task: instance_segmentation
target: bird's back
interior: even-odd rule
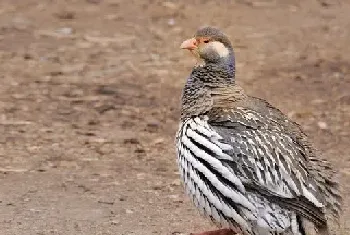
[[[316,206],[314,209],[321,208],[320,213],[328,223],[329,226],[338,219],[341,209],[341,197],[339,189],[338,175],[333,169],[330,163],[321,156],[322,154],[315,149],[310,143],[306,135],[298,124],[291,120],[279,110],[264,100],[254,97],[246,96],[245,98],[233,104],[233,107],[224,109],[228,115],[223,115],[225,111],[212,109],[208,112],[210,123],[213,127],[224,132],[228,132],[228,138],[232,139],[232,135],[242,132],[250,133],[251,140],[246,139],[247,142],[256,142],[252,145],[263,150],[263,154],[260,154],[260,157],[283,160],[284,155],[286,162],[281,164],[289,165],[286,169],[290,168],[288,176],[295,182],[305,182],[306,189],[301,193],[312,205]],[[324,205],[319,208],[317,201]],[[235,125],[242,130],[237,131]],[[318,224],[322,227],[322,223]],[[244,147],[249,148],[249,146]]]

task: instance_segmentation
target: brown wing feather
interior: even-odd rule
[[[285,207],[294,210],[303,217],[313,222],[320,227],[325,226],[330,215],[335,221],[339,217],[341,201],[338,184],[334,179],[331,168],[326,161],[318,159],[315,150],[308,141],[306,136],[298,124],[288,119],[282,112],[275,108],[265,101],[254,97],[251,97],[235,103],[235,107],[228,109],[220,107],[214,108],[208,112],[210,124],[232,145],[239,145],[239,143],[233,143],[232,139],[244,136],[247,138],[251,138],[258,133],[262,133],[261,135],[266,136],[265,140],[269,140],[269,136],[281,137],[281,139],[276,138],[269,143],[265,143],[267,148],[281,148],[285,137],[288,141],[290,150],[284,152],[281,150],[283,156],[277,156],[286,160],[292,169],[289,176],[297,185],[301,183],[305,186],[313,198],[308,198],[309,194],[304,195],[300,192],[294,192],[293,197],[279,194],[278,190],[271,189],[266,185],[260,183],[254,179],[246,179],[246,186],[252,190],[262,193],[272,201]],[[252,141],[250,148],[257,147],[260,143]],[[277,157],[272,154],[276,150],[270,150],[270,157]],[[315,200],[326,206],[322,207],[314,201]],[[247,176],[247,174],[242,173],[242,176]],[[249,175],[254,177],[254,173]],[[252,168],[247,167],[248,171]],[[236,150],[236,153],[240,151],[242,150]],[[262,157],[257,155],[256,158]]]

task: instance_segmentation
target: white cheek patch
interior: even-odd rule
[[[218,41],[214,41],[210,43],[210,47],[214,49],[219,55],[219,56],[223,58],[228,56],[229,55],[229,51],[224,45],[224,44]]]

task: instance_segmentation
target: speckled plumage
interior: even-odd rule
[[[223,58],[215,61],[207,60],[204,65],[195,67],[185,85],[182,100],[182,113],[180,126],[176,139],[179,168],[187,192],[200,212],[222,227],[239,229],[243,235],[334,235],[333,229],[336,228],[341,206],[341,199],[334,172],[327,161],[319,159],[316,151],[309,143],[306,136],[298,125],[290,120],[282,113],[263,100],[246,95],[242,89],[235,84],[234,57],[232,48],[227,38],[219,31],[208,28],[196,33],[201,37],[209,37],[213,34],[213,40],[222,41],[231,52],[228,58]],[[207,59],[204,53],[203,60]]]

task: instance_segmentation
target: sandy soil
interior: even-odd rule
[[[198,27],[208,24],[220,27],[229,35],[236,49],[238,82],[249,94],[265,98],[302,125],[318,149],[324,153],[342,174],[345,200],[344,219],[349,221],[350,171],[350,2],[323,0],[264,0],[208,1],[204,0],[182,1],[54,0],[0,0],[0,235],[47,235],[52,234],[83,235],[149,235],[153,234],[176,235],[213,228],[212,224],[201,218],[184,194],[179,179],[174,148],[174,136],[178,126],[180,96],[182,87],[193,63],[189,54],[178,49],[181,41],[191,36]]]

